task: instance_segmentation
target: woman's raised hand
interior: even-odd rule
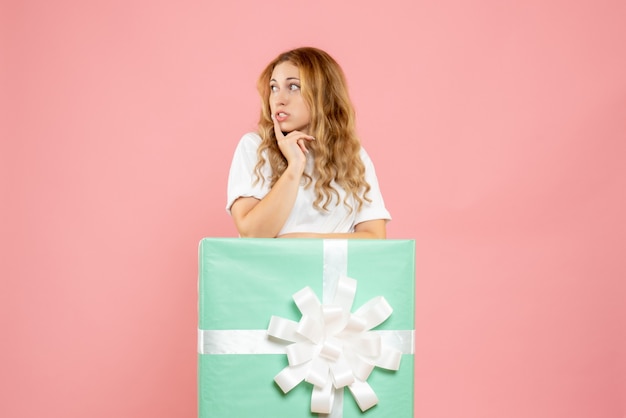
[[[271,116],[274,124],[274,129],[277,140],[277,143],[281,152],[287,160],[288,165],[299,164],[303,171],[306,160],[306,156],[309,152],[305,144],[316,139],[312,136],[296,130],[284,135],[281,130],[279,124],[274,115]]]

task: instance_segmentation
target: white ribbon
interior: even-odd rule
[[[391,370],[398,370],[403,352],[384,344],[379,333],[370,330],[385,321],[392,314],[392,308],[382,296],[373,298],[353,313],[351,311],[357,287],[356,281],[345,275],[347,260],[347,242],[343,240],[325,241],[325,256],[324,283],[324,305],[320,302],[311,288],[306,287],[294,294],[293,299],[302,314],[300,321],[296,322],[272,315],[267,332],[269,336],[292,343],[285,348],[289,364],[274,379],[285,394],[303,381],[313,384],[311,400],[311,412],[341,416],[342,405],[335,405],[335,397],[341,399],[344,387],[348,387],[362,412],[378,404],[378,398],[366,380],[376,366]],[[333,261],[329,264],[326,256],[328,252]],[[333,250],[339,250],[339,258]]]
[[[285,354],[286,347],[286,343],[283,341],[267,337],[267,329],[249,330],[206,330],[198,329],[198,354],[220,355],[233,354],[241,355],[252,354]],[[389,346],[402,352],[402,354],[414,354],[414,330],[376,330],[370,332],[379,335],[383,346]]]

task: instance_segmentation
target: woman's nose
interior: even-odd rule
[[[273,97],[275,105],[283,105],[287,103],[288,99],[288,97],[286,93],[282,90],[278,91],[279,92],[274,93],[274,97]]]

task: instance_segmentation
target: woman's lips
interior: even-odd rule
[[[277,112],[275,117],[278,122],[280,122],[284,121],[288,118],[289,114],[284,112]]]

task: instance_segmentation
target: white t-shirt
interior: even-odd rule
[[[390,214],[385,207],[379,187],[373,164],[365,150],[361,147],[360,156],[365,166],[365,179],[370,186],[370,190],[367,195],[371,202],[364,201],[360,211],[356,211],[357,205],[353,198],[348,199],[349,204],[354,208],[351,213],[343,202],[345,191],[333,182],[333,186],[340,194],[339,202],[334,196],[328,211],[316,209],[313,205],[315,198],[313,183],[304,188],[304,179],[298,192],[294,206],[279,235],[294,232],[332,233],[337,232],[354,232],[355,225],[361,222],[378,219],[391,220]],[[255,179],[254,169],[258,161],[257,150],[261,142],[260,136],[255,133],[247,133],[241,139],[235,151],[230,170],[227,191],[227,204],[226,209],[230,214],[230,209],[235,200],[241,197],[253,197],[261,200],[270,190],[269,181],[271,171],[267,161],[262,169],[262,173],[266,181],[253,184]],[[305,172],[312,173],[313,157],[308,155]]]

